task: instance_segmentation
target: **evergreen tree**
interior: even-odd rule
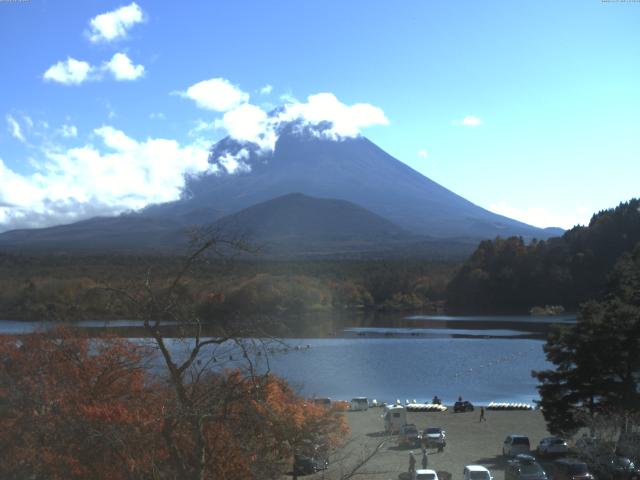
[[[540,403],[550,431],[559,434],[570,434],[588,423],[589,419],[601,411],[618,411],[631,413],[640,411],[640,245],[631,254],[624,255],[617,263],[610,278],[611,294],[602,302],[587,302],[581,306],[577,324],[560,328],[550,336],[544,349],[548,360],[555,365],[555,370],[532,372],[539,381]]]

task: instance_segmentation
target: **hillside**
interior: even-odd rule
[[[588,299],[601,297],[605,290],[611,274],[618,261],[624,256],[631,253],[640,241],[640,199],[634,199],[615,208],[597,213],[586,227],[575,227],[559,237],[527,244],[519,237],[483,241],[451,281],[447,290],[447,305],[452,312],[525,312],[535,305],[561,305],[572,310]]]

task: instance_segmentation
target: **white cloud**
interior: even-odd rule
[[[0,163],[0,230],[15,228],[43,226],[73,221],[96,215],[112,215],[128,210],[141,208],[149,204],[171,201],[179,198],[185,183],[184,175],[210,173],[218,167],[208,164],[208,150],[197,145],[181,145],[174,140],[154,138],[138,141],[111,126],[104,126],[94,130],[94,135],[99,141],[97,145],[90,144],[70,149],[45,147],[44,158],[37,163],[37,171],[30,175],[19,175]]]
[[[375,125],[385,125],[390,123],[381,109],[370,104],[360,103],[349,105],[343,103],[330,93],[319,93],[308,97],[306,102],[293,101],[287,104],[276,113],[270,116],[265,110],[253,104],[243,103],[225,112],[222,118],[221,125],[214,121],[214,127],[222,126],[231,138],[243,143],[252,143],[258,146],[261,152],[272,151],[275,147],[279,129],[283,124],[291,122],[300,130],[310,126],[309,132],[317,136],[335,140],[358,136],[363,128]]]
[[[291,121],[301,120],[305,125],[318,125],[324,122],[329,122],[332,127],[322,132],[326,136],[336,139],[340,137],[354,137],[360,134],[362,128],[377,125],[388,125],[389,121],[381,108],[365,103],[358,103],[351,105],[347,105],[338,100],[333,93],[319,93],[314,95],[310,95],[305,103],[298,102],[286,104],[284,111],[280,116],[280,120]]]
[[[466,115],[462,120],[454,122],[454,124],[464,126],[472,127],[476,127],[482,125],[482,121],[479,117],[472,115]]]
[[[78,85],[91,78],[90,75],[93,71],[93,67],[89,63],[68,57],[66,61],[60,61],[53,65],[44,73],[43,78],[46,80],[53,81],[67,85]]]
[[[134,2],[129,5],[96,16],[90,20],[90,26],[89,39],[93,42],[110,42],[127,36],[128,30],[136,24],[144,21],[143,12],[137,4]]]
[[[20,125],[15,118],[10,115],[6,115],[6,119],[9,127],[9,131],[13,137],[21,142],[27,142],[24,136]]]
[[[222,128],[222,119],[216,119],[210,122],[207,122],[203,120],[199,120],[195,122],[195,126],[189,130],[188,135],[192,137],[198,137],[202,134],[212,134],[216,130]]]
[[[273,88],[272,85],[268,84],[267,84],[260,89],[259,92],[261,95],[268,95],[272,92]]]
[[[579,224],[583,225],[588,224],[590,216],[588,209],[579,208],[574,212],[568,212],[562,213],[558,211],[553,211],[540,207],[534,207],[520,208],[510,205],[504,201],[500,201],[489,205],[488,210],[493,212],[540,228],[555,227],[559,227],[567,229]]]
[[[243,104],[236,108],[225,113],[223,117],[222,124],[232,138],[242,142],[248,142],[257,144],[261,150],[266,151],[273,150],[277,139],[273,119],[269,119],[267,113],[259,107],[249,104]]]
[[[297,103],[298,101],[292,93],[288,92],[283,94],[279,97],[282,102],[287,103]]]
[[[143,75],[145,71],[144,65],[134,65],[129,57],[124,53],[115,53],[109,62],[105,62],[103,68],[111,73],[117,81],[129,80],[133,80],[137,79]]]
[[[428,156],[429,155],[426,149],[420,149],[419,151],[418,149],[417,155],[421,158],[426,159]]]
[[[233,109],[249,101],[249,95],[227,80],[223,78],[214,78],[199,82],[191,86],[184,92],[180,92],[179,94],[196,102],[197,107],[220,112],[225,112]]]
[[[78,134],[77,127],[73,125],[69,125],[65,124],[58,130],[58,133],[62,136],[66,138],[73,138],[77,137]]]

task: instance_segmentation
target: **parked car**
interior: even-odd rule
[[[331,408],[332,404],[332,402],[330,398],[313,398],[313,403],[318,406],[322,406],[327,408]]]
[[[319,471],[324,470],[328,468],[328,461],[321,456],[317,455],[310,456],[298,454],[294,456],[294,475],[303,475],[315,473]]]
[[[422,438],[422,443],[427,447],[436,447],[441,451],[446,445],[446,432],[439,427],[428,427],[423,431]]]
[[[468,401],[456,401],[453,408],[454,413],[465,412],[470,412],[474,411],[474,406]]]
[[[640,480],[640,469],[628,457],[613,455],[604,455],[596,458],[591,464],[591,468],[595,476],[600,480]]]
[[[479,465],[468,465],[464,467],[463,474],[463,480],[494,480],[490,472],[486,467]]]
[[[504,442],[502,451],[504,456],[514,456],[518,454],[530,454],[530,444],[529,439],[527,436],[516,434],[512,434],[507,436]]]
[[[415,424],[406,424],[400,428],[398,439],[398,444],[403,447],[410,446],[420,446],[420,436],[417,428]]]
[[[553,480],[593,480],[594,476],[590,472],[586,463],[578,459],[570,458],[562,458],[554,461],[552,469],[552,474]]]
[[[417,469],[413,474],[412,480],[439,480],[436,471],[431,469]]]
[[[518,454],[513,459],[508,461],[505,471],[505,480],[547,480],[548,478],[547,474],[533,456],[524,454]]]
[[[537,448],[538,455],[564,455],[568,453],[569,449],[566,441],[561,438],[557,437],[544,437],[540,442]]]

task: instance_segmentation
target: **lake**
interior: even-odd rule
[[[530,371],[550,368],[542,349],[545,336],[553,323],[575,323],[575,316],[568,315],[556,317],[504,316],[463,317],[386,315],[368,319],[358,318],[331,322],[328,335],[301,335],[265,346],[266,352],[257,359],[259,368],[264,370],[268,366],[272,372],[285,378],[304,395],[345,399],[361,396],[388,402],[407,399],[425,402],[437,395],[447,404],[451,404],[460,396],[475,403],[484,404],[494,401],[532,403],[538,396],[535,382]],[[82,329],[139,329],[140,322],[123,320],[114,322],[86,321],[79,324]],[[241,365],[241,355],[228,344],[207,353],[217,357],[216,365]],[[42,327],[43,323],[0,321],[0,334],[23,333]],[[169,340],[172,350],[177,351],[184,347],[184,342]]]

